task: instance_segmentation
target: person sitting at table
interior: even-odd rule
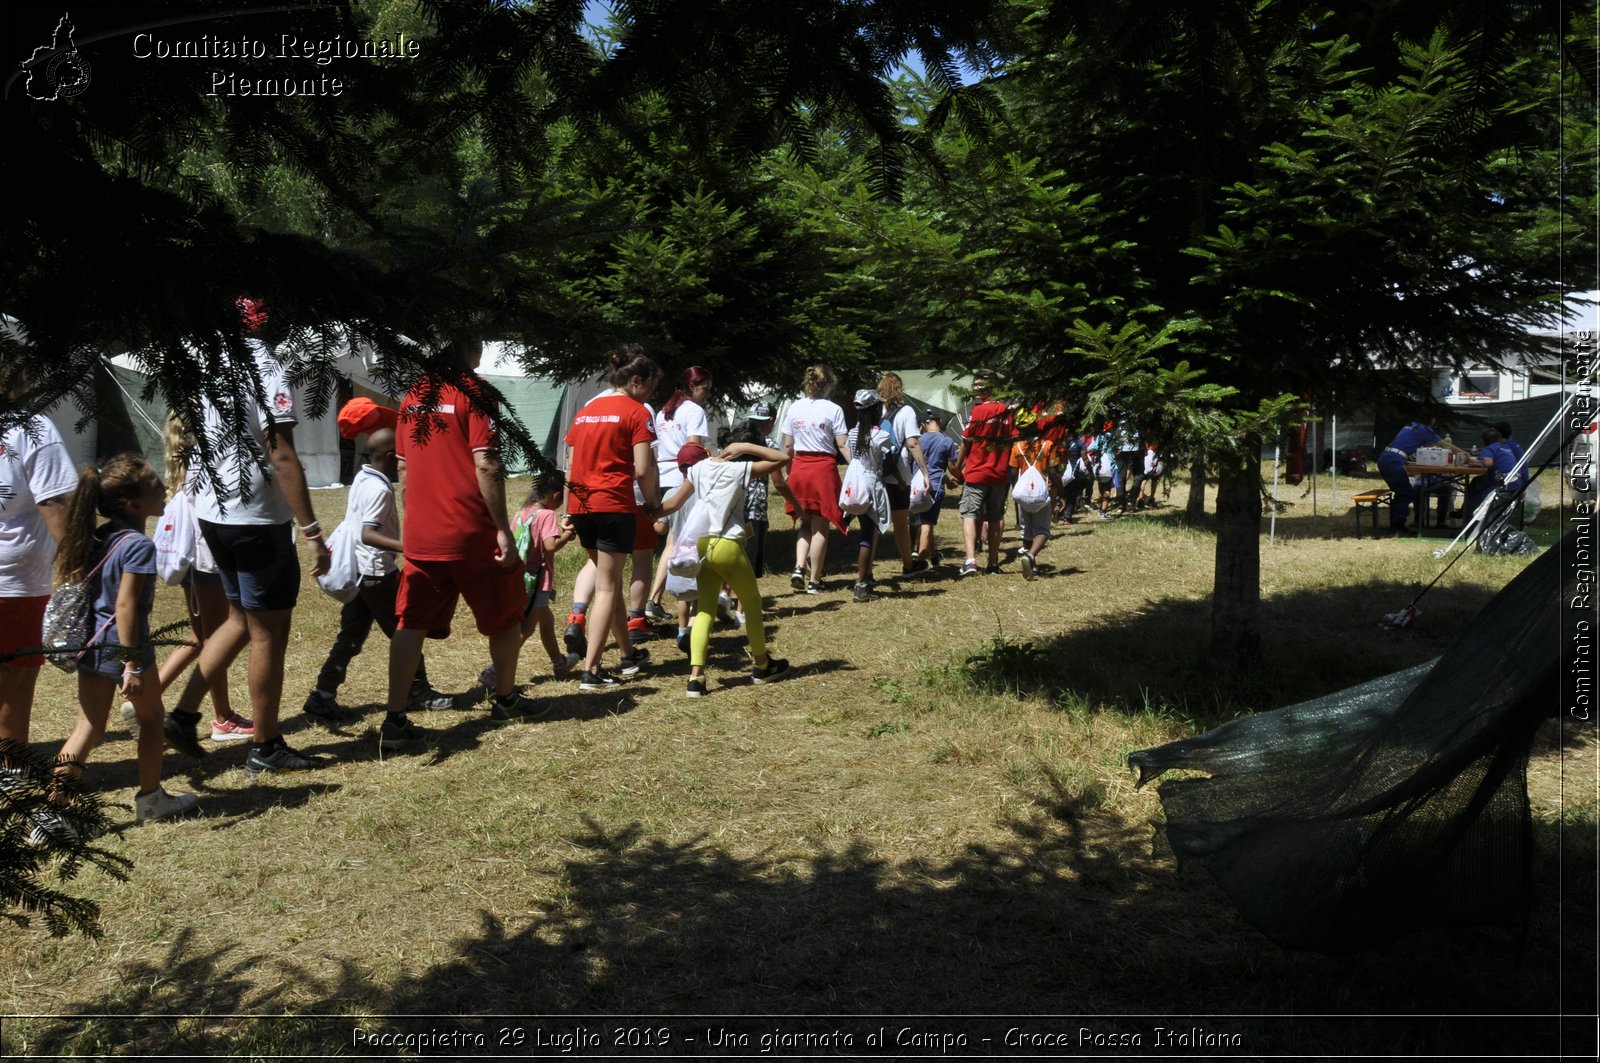
[[[1524,456],[1524,450],[1520,443],[1513,438],[1513,429],[1509,422],[1501,421],[1493,426],[1500,436],[1500,446],[1511,459],[1509,463],[1496,463],[1495,470],[1504,479]],[[1527,487],[1531,478],[1526,465],[1518,474],[1515,481],[1519,492]]]
[[[1407,424],[1378,456],[1378,468],[1385,482],[1393,492],[1389,529],[1391,534],[1406,534],[1410,508],[1418,493],[1405,467],[1418,447],[1442,445],[1455,452],[1461,452],[1459,448],[1448,442],[1436,430],[1437,415],[1428,415],[1424,418]],[[1447,506],[1442,512],[1449,512]]]
[[[1520,456],[1502,436],[1498,428],[1485,428],[1481,434],[1482,445],[1479,451],[1479,460],[1489,471],[1483,475],[1475,478],[1469,484],[1466,494],[1465,512],[1470,515],[1475,512],[1482,501],[1493,489],[1502,484],[1508,485],[1514,495],[1527,485],[1528,478],[1525,468],[1515,477],[1508,476],[1515,467]]]

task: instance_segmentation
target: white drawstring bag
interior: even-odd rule
[[[839,505],[842,512],[852,516],[858,516],[866,512],[872,507],[875,489],[878,479],[867,467],[860,457],[851,459],[842,482],[839,498]]]
[[[1025,513],[1038,513],[1050,504],[1050,492],[1048,480],[1031,461],[1020,475],[1013,489],[1013,499]]]
[[[920,514],[932,508],[934,501],[930,485],[919,467],[912,476],[910,482],[908,511],[913,514]]]
[[[669,574],[689,578],[697,578],[703,561],[699,551],[698,540],[708,533],[708,520],[707,509],[695,502],[691,502],[692,508],[680,524],[672,553],[669,559],[668,568]]]
[[[192,506],[186,493],[180,490],[169,501],[160,516],[153,540],[156,552],[157,576],[168,586],[180,585],[196,561],[198,535]]]
[[[353,522],[347,517],[329,537],[326,543],[332,556],[328,572],[317,577],[318,586],[331,597],[343,604],[354,600],[360,590],[361,576],[355,545],[362,525],[358,522]]]

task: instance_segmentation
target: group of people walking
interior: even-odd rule
[[[227,412],[203,400],[196,435],[170,421],[165,477],[145,458],[124,454],[74,472],[60,435],[46,417],[33,417],[0,440],[0,740],[27,744],[45,605],[53,585],[82,584],[93,599],[93,638],[70,662],[78,677],[78,719],[55,763],[58,783],[77,776],[105,733],[110,707],[118,698],[137,730],[139,822],[193,812],[194,795],[168,793],[160,783],[163,746],[202,756],[200,702],[212,697],[211,740],[249,743],[243,769],[250,776],[315,768],[322,760],[288,746],[280,730],[287,643],[305,566],[324,578],[336,553],[349,556],[355,577],[342,598],[339,629],[302,710],[329,725],[354,719],[338,700],[349,667],[376,625],[389,640],[382,743],[410,743],[425,736],[412,714],[455,704],[429,682],[423,646],[449,634],[462,598],[487,644],[488,665],[479,676],[493,721],[534,719],[550,709],[516,682],[522,645],[537,635],[554,676],[575,674],[579,691],[604,691],[651,667],[647,639],[673,635],[690,662],[685,696],[706,696],[711,629],[722,618],[744,628],[754,685],[785,676],[789,663],[769,653],[759,578],[777,564],[766,544],[770,493],[780,497],[797,530],[791,584],[800,595],[823,592],[830,527],[854,542],[853,601],[876,600],[875,560],[881,536],[893,536],[903,578],[918,576],[943,561],[934,537],[947,487],[962,482],[963,575],[997,571],[1009,491],[1031,469],[1045,474],[1045,500],[1013,498],[1024,527],[1023,574],[1032,580],[1063,488],[1068,448],[1019,442],[1016,409],[990,399],[987,375],[975,381],[979,401],[957,445],[936,413],[920,418],[892,372],[852,395],[850,418],[832,397],[836,377],[823,365],[805,370],[802,396],[780,416],[772,402],[757,402],[720,447],[707,408],[712,375],[697,366],[684,372],[659,411],[650,406],[663,372],[639,347],[623,346],[608,358],[605,390],[579,410],[566,435],[567,473],[544,467],[512,515],[492,416],[477,385],[481,344],[463,341],[451,348],[456,365],[419,380],[395,410],[358,398],[339,411],[341,433],[364,440],[368,460],[355,477],[335,550],[317,517],[294,444],[296,397],[265,338],[266,308],[240,300],[261,389]],[[157,668],[150,621],[157,581],[182,582],[194,635]],[[586,553],[560,640],[556,628],[556,556],[574,542]],[[249,716],[236,712],[228,696],[228,668],[248,646]],[[170,713],[161,695],[194,666]],[[14,402],[25,382],[8,372],[0,381]],[[395,490],[403,481],[407,501],[403,524]],[[64,829],[46,810],[37,829]],[[240,412],[249,436],[229,430]]]

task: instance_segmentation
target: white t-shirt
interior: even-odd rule
[[[352,483],[346,509],[347,534],[357,535],[354,541],[358,569],[362,576],[385,577],[396,570],[395,553],[363,543],[360,538],[361,528],[370,527],[387,537],[400,539],[400,524],[393,485],[387,476],[370,465],[364,465]]]
[[[212,448],[213,467],[220,487],[214,490],[211,476],[201,475],[196,478],[197,488],[193,501],[197,516],[213,523],[236,525],[280,524],[291,520],[292,513],[280,485],[257,465],[258,456],[247,451],[241,456],[237,447],[229,445],[227,423],[222,413],[206,400],[202,401],[203,429]],[[281,364],[264,343],[254,338],[245,340],[252,351],[268,406],[263,409],[249,391],[240,396],[240,406],[246,425],[250,426],[262,456],[266,452],[266,429],[270,423],[289,428],[297,424],[294,395]],[[242,476],[239,465],[242,456]]]
[[[890,418],[895,442],[902,448],[899,464],[894,468],[885,469],[885,476],[897,479],[900,483],[909,484],[914,463],[907,446],[907,440],[920,437],[920,428],[914,411],[909,403],[900,406]]]
[[[48,418],[35,415],[27,424],[14,427],[0,436],[0,598],[40,597],[51,593],[51,570],[57,545],[39,513],[38,504],[74,492],[78,479],[60,433]]]
[[[658,467],[658,481],[662,489],[681,485],[683,477],[676,460],[679,449],[693,437],[701,437],[708,452],[714,450],[715,442],[711,434],[708,419],[703,408],[691,400],[686,400],[677,407],[669,421],[664,412],[654,415],[656,438],[654,445]]]
[[[752,464],[744,461],[722,461],[704,460],[689,470],[688,477],[694,488],[695,505],[704,512],[707,520],[706,534],[731,539],[742,539],[744,535],[745,505]]]
[[[645,498],[639,481],[635,477],[634,484],[634,491],[636,506],[642,509],[645,505]],[[652,406],[647,403],[642,403],[652,419],[653,424],[655,414]],[[665,491],[661,490],[659,478],[659,467],[658,470],[658,490],[664,499]],[[659,445],[659,434],[657,440],[651,444],[653,449]]]
[[[795,453],[837,454],[836,436],[846,434],[846,423],[842,408],[831,400],[819,398],[803,398],[790,405],[780,427],[780,433],[793,438]]]
[[[858,450],[859,427],[849,433],[849,446],[851,459],[860,457],[867,468],[881,476],[883,471],[883,458],[890,442],[890,434],[875,424],[870,431],[868,448],[863,452]]]

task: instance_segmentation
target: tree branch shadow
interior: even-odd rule
[[[1342,1016],[1327,1053],[1546,1053],[1555,1035],[1525,1016],[1549,1017],[1556,1009],[1563,944],[1557,883],[1589,874],[1594,850],[1566,852],[1545,833],[1535,877],[1540,913],[1526,938],[1495,931],[1430,931],[1352,958],[1282,952],[1240,921],[1202,871],[1175,868],[1150,822],[1128,822],[1104,810],[1104,793],[1045,772],[999,842],[972,844],[947,859],[885,860],[865,837],[830,852],[734,854],[702,836],[677,841],[648,835],[639,825],[608,826],[589,819],[569,837],[572,855],[561,862],[558,896],[517,926],[481,910],[476,930],[451,943],[452,958],[379,985],[347,958],[334,956],[335,973],[318,975],[293,956],[248,956],[235,946],[199,953],[185,930],[159,961],[123,963],[112,991],[84,999],[61,1016],[8,1021],[6,1051],[43,1055],[99,1051],[211,1054],[322,1054],[328,1045],[349,1046],[352,1028],[493,1030],[495,1015],[727,1015],[776,1015],[1261,1015],[1232,1021],[1256,1056],[1301,1050],[1309,1030],[1300,1014]],[[1426,1017],[1476,1012],[1499,1017],[1467,1028]],[[312,1010],[293,1006],[309,996],[322,1002]]]

